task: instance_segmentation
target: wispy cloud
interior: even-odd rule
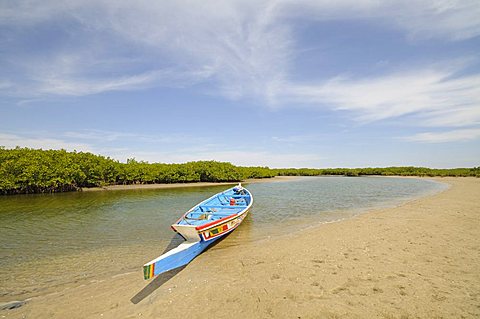
[[[247,166],[292,167],[320,167],[324,159],[317,154],[305,153],[281,153],[262,150],[234,150],[225,145],[204,143],[200,144],[194,139],[176,137],[160,141],[156,140],[155,143],[170,143],[174,138],[179,144],[181,139],[184,146],[172,151],[152,151],[148,148],[136,145],[128,147],[116,147],[111,143],[120,139],[145,138],[154,140],[152,136],[115,132],[89,130],[81,132],[69,132],[58,134],[58,138],[49,137],[38,133],[32,134],[20,134],[0,133],[0,145],[7,148],[24,147],[48,149],[64,149],[70,151],[83,151],[110,157],[124,162],[129,158],[151,162],[172,163],[181,163],[202,160],[212,160],[232,163],[236,165]]]
[[[261,96],[268,95],[269,87],[283,76],[283,67],[287,64],[290,39],[287,28],[275,22],[274,5],[269,2],[262,4],[251,1],[236,1],[221,3],[209,1],[199,3],[168,1],[157,3],[141,1],[135,3],[102,1],[96,2],[73,1],[59,5],[55,1],[38,3],[21,2],[16,5],[3,4],[3,23],[14,29],[19,25],[31,27],[52,22],[61,18],[72,21],[71,31],[77,38],[79,43],[69,43],[58,51],[53,48],[38,57],[26,55],[10,56],[5,69],[12,69],[11,73],[22,74],[24,79],[16,77],[17,94],[85,95],[116,90],[126,90],[157,86],[164,87],[193,85],[199,81],[210,81],[216,84],[210,91],[234,99],[249,95]],[[27,14],[17,7],[31,7]],[[52,7],[52,11],[37,8]]]
[[[153,73],[148,73],[146,74],[142,74],[109,79],[80,79],[64,78],[56,76],[44,78],[40,85],[37,88],[37,93],[42,94],[69,95],[78,96],[87,95],[110,91],[129,90],[140,89],[145,88],[152,84],[155,77]]]
[[[146,136],[132,133],[109,131],[92,129],[90,130],[85,129],[80,131],[69,131],[62,134],[64,137],[72,139],[92,141],[97,142],[102,141],[102,142],[106,141],[107,142],[116,141],[122,139],[131,139],[144,138]]]
[[[415,39],[436,38],[448,38],[454,41],[467,39],[475,37],[480,34],[480,20],[477,18],[480,14],[480,4],[475,0],[431,1],[418,1],[408,2],[402,1],[390,3],[384,3],[384,8],[388,10],[396,23],[402,28],[408,31],[410,36]]]
[[[468,129],[462,129],[454,130],[443,132],[427,132],[421,133],[408,137],[404,138],[405,140],[418,142],[431,143],[439,143],[467,141],[476,139],[480,137],[480,128],[472,128]]]
[[[277,168],[294,167],[298,168],[303,167],[322,167],[323,158],[317,154],[301,153],[278,153],[267,151],[233,150],[229,151],[209,150],[193,152],[189,148],[188,150],[173,152],[151,152],[153,151],[118,152],[112,156],[123,161],[126,158],[135,158],[151,162],[174,163],[179,163],[202,160],[211,160],[234,163],[234,165],[247,166],[268,166],[272,168]]]
[[[480,124],[480,75],[475,75],[455,77],[455,71],[437,70],[429,69],[398,73],[371,78],[352,79],[339,77],[317,85],[286,85],[281,92],[285,95],[282,101],[301,103],[324,108],[330,108],[352,113],[354,117],[363,122],[368,122],[410,115],[417,117],[417,124],[429,126],[468,126]]]
[[[64,149],[70,151],[83,151],[110,157],[124,162],[129,158],[152,162],[177,163],[190,161],[205,160],[227,161],[241,165],[269,165],[268,163],[283,163],[295,157],[290,155],[282,155],[282,158],[265,151],[241,151],[231,150],[227,144],[212,143],[208,138],[181,134],[152,135],[146,134],[98,130],[91,129],[78,131],[58,132],[53,137],[53,133],[37,132],[10,133],[0,132],[0,145],[7,148],[24,147],[39,149]],[[311,155],[293,161],[290,165],[316,159],[318,157]],[[151,149],[163,149],[168,145],[168,151],[151,151]],[[273,162],[269,160],[277,158]]]
[[[249,0],[235,0],[224,2],[209,0],[200,2],[182,1],[163,1],[159,3],[143,0],[133,2],[104,0],[94,1],[71,1],[60,3],[53,0],[19,0],[0,3],[0,23],[8,25],[35,25],[60,16],[77,19],[83,23],[99,30],[107,26],[132,37],[142,36],[136,40],[157,45],[170,36],[173,25],[182,31],[196,25],[201,33],[220,21],[223,25],[229,22],[235,28],[238,22],[253,20],[262,15],[269,19],[280,19],[284,17],[298,17],[322,20],[357,19],[367,19],[390,25],[394,24],[410,32],[412,36],[434,37],[449,37],[453,40],[471,38],[480,34],[480,23],[478,19],[480,12],[480,6],[476,0],[460,0],[438,1],[418,0],[406,2],[398,0],[390,1],[365,1],[343,0],[336,1],[300,0],[274,0],[261,2]],[[205,19],[197,20],[191,18],[204,15]],[[135,22],[141,24],[136,28],[130,28]],[[150,25],[150,30],[143,29],[143,25]],[[189,35],[180,34],[185,37]]]
[[[201,83],[203,92],[233,99],[253,99],[261,105],[272,108],[306,106],[312,108],[335,110],[364,123],[396,118],[414,119],[416,126],[468,128],[480,125],[480,74],[459,75],[465,66],[445,58],[427,67],[412,66],[409,70],[392,69],[390,73],[366,77],[356,74],[335,76],[319,82],[301,80],[293,74],[300,42],[297,22],[365,21],[380,28],[392,29],[414,42],[432,39],[455,43],[480,36],[480,2],[473,0],[432,1],[352,1],[281,0],[259,1],[250,0],[214,1],[146,1],[74,0],[60,3],[52,0],[20,0],[0,2],[0,35],[6,40],[0,61],[0,95],[11,96],[25,100],[57,96],[82,96],[114,91],[138,90],[155,87],[190,87]],[[55,29],[55,36],[38,51],[30,46],[33,39],[27,30],[35,30],[44,35]],[[67,138],[85,141],[96,139],[94,131],[83,137],[72,131]],[[111,133],[104,135],[111,140],[130,137]],[[301,137],[277,137],[278,141],[295,140]],[[57,27],[68,21],[68,31]],[[439,62],[452,66],[448,68],[438,66]],[[322,78],[322,70],[318,70],[318,78]]]
[[[406,32],[410,38],[415,40],[419,39],[438,38],[447,39],[453,41],[462,40],[475,37],[480,34],[480,22],[477,18],[480,14],[480,6],[477,0],[472,0],[430,1],[426,0],[404,1],[358,1],[350,0],[334,1],[300,0],[283,0],[285,10],[291,15],[296,14],[301,17],[325,21],[346,19],[357,20],[369,20],[390,28],[395,27]]]
[[[93,129],[83,129],[85,130],[73,131],[68,131],[60,134],[63,138],[75,141],[84,141],[99,144],[104,144],[112,142],[125,142],[125,141],[138,143],[142,143],[154,145],[169,144],[183,145],[186,144],[204,144],[208,145],[208,140],[198,136],[193,136],[189,134],[183,134],[175,133],[163,134],[159,133],[155,134],[146,134],[123,131],[112,131]]]
[[[48,95],[67,96],[82,96],[113,91],[127,91],[144,89],[158,86],[171,88],[192,85],[206,79],[210,76],[210,70],[206,69],[191,70],[167,68],[144,71],[132,70],[134,62],[126,60],[116,61],[98,61],[101,57],[84,56],[83,54],[65,54],[55,53],[50,56],[47,61],[32,56],[28,61],[14,57],[10,58],[11,64],[27,77],[26,81],[14,84],[10,81],[4,81],[5,85],[0,85],[0,93],[3,89],[6,94],[21,97],[25,96],[36,97]],[[119,73],[118,69],[123,70]]]
[[[304,143],[318,141],[322,137],[318,135],[306,134],[308,135],[300,135],[280,136],[272,136],[272,140],[276,142],[283,143],[293,143],[291,144]]]
[[[92,152],[95,148],[90,144],[74,142],[56,138],[44,137],[36,137],[13,134],[0,133],[0,146],[3,146],[7,148],[14,148],[18,146],[23,147],[49,149],[63,149],[71,151],[75,150],[80,151]]]
[[[9,56],[3,70],[10,70],[11,77],[0,81],[18,88],[5,90],[3,94],[34,95],[50,94],[59,95],[88,95],[107,91],[139,89],[153,86],[190,85],[203,81],[209,81],[215,84],[209,91],[234,99],[252,96],[270,103],[277,101],[278,93],[287,81],[296,51],[293,18],[323,21],[367,19],[382,26],[404,30],[411,38],[434,37],[452,40],[468,39],[480,35],[480,6],[478,1],[451,1],[447,2],[417,1],[412,2],[396,1],[385,2],[344,0],[335,2],[306,0],[250,1],[165,1],[153,3],[149,1],[70,1],[62,3],[47,0],[1,2],[0,7],[0,25],[7,27],[4,32],[18,32],[24,28],[42,28],[61,20],[70,21],[69,34],[62,34],[68,40],[53,45],[34,59],[27,51]]]

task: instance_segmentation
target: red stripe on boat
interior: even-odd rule
[[[218,220],[202,225],[195,228],[197,230],[201,230],[209,227],[214,225],[218,223],[218,224],[233,217],[237,216],[237,214],[233,214],[231,215]]]
[[[212,239],[218,237],[225,235],[230,232],[236,229],[241,223],[242,222],[238,223],[237,223],[231,228],[226,231],[217,233],[217,234],[211,236],[209,235],[208,239],[207,237],[206,239],[204,235],[204,240],[207,241]],[[201,235],[210,234],[210,232],[209,232],[205,232]]]

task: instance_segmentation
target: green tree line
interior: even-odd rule
[[[303,168],[299,169],[271,169],[267,167],[239,167],[227,162],[205,161],[200,161],[177,164],[151,163],[130,159],[125,163],[106,157],[86,152],[68,152],[64,150],[47,150],[24,148],[7,149],[0,146],[0,194],[36,193],[74,191],[86,187],[96,187],[110,185],[203,182],[227,182],[240,181],[252,178],[270,178],[276,176],[308,176],[333,175],[354,176],[371,175],[430,176],[473,176],[480,177],[480,167],[472,168],[434,169],[419,167],[354,168],[316,169]]]
[[[106,157],[86,152],[68,152],[64,150],[47,150],[24,148],[6,149],[0,146],[0,194],[36,193],[74,191],[86,187],[95,187],[112,185],[201,182],[224,182],[239,181],[251,178],[267,178],[275,176],[275,172],[266,167],[237,167],[230,163],[211,161],[201,161],[178,164],[151,163],[130,159],[125,163]]]
[[[436,169],[421,167],[405,166],[407,167],[393,167],[371,168],[337,168],[315,169],[304,168],[298,169],[275,169],[277,176],[311,176],[330,175],[353,176],[366,176],[370,175],[391,176],[409,176],[432,177],[438,176],[439,177],[445,177],[449,176],[456,177],[467,177],[469,176],[480,177],[480,167],[466,168]]]

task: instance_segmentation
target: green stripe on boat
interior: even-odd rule
[[[150,277],[150,269],[151,265],[147,265],[143,267],[144,273],[144,279],[149,279]]]

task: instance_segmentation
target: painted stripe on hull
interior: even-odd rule
[[[248,212],[249,211],[245,211],[244,213],[236,218],[229,221],[221,224],[215,227],[211,228],[207,231],[202,232],[201,235],[202,240],[207,241],[214,239],[216,237],[220,237],[232,231],[236,228],[242,223],[244,218],[247,216]]]

